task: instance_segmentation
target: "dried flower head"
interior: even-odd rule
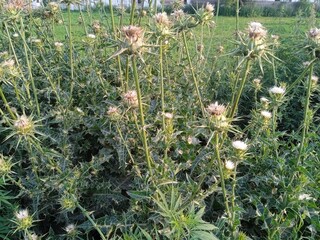
[[[95,33],[99,33],[101,29],[101,26],[99,21],[94,21],[92,24],[92,28]]]
[[[238,141],[233,141],[232,144],[233,148],[239,151],[246,151],[248,147],[246,143],[242,141],[236,140]]]
[[[168,17],[166,12],[161,12],[163,13],[157,13],[154,17],[155,20],[157,24],[165,26],[168,26],[166,27],[170,26],[170,21]]]
[[[16,130],[19,135],[31,135],[33,134],[35,129],[34,128],[34,124],[31,118],[23,114],[24,115],[19,116],[14,122],[14,126]]]
[[[7,68],[11,69],[14,68],[15,62],[13,59],[8,59],[10,60],[3,61],[0,66],[3,68]]]
[[[259,90],[261,89],[261,79],[257,78],[253,79],[253,84],[256,89]]]
[[[3,8],[8,14],[13,15],[18,15],[18,13],[26,8],[26,4],[24,0],[8,0],[6,4],[3,7]]]
[[[225,163],[225,168],[230,171],[234,170],[235,166],[235,163],[229,160],[228,159]]]
[[[206,108],[208,113],[211,115],[218,116],[220,116],[224,114],[226,110],[226,107],[223,105],[217,103],[219,102],[214,102],[216,103],[211,104]]]
[[[110,120],[114,121],[119,120],[119,119],[121,116],[119,108],[110,106],[108,109],[107,113],[106,113],[110,119]]]
[[[252,40],[257,40],[264,39],[266,36],[267,32],[265,28],[263,27],[261,23],[257,22],[252,22],[250,23],[249,24],[248,30],[249,32],[249,38],[254,39]]]
[[[206,11],[209,12],[213,12],[214,10],[214,5],[210,4],[212,3],[207,2],[205,8]]]
[[[173,16],[175,20],[179,20],[183,18],[185,15],[184,11],[180,9],[178,10],[176,10],[170,15]]]
[[[134,90],[130,90],[132,91],[129,91],[124,94],[123,95],[123,100],[126,105],[133,108],[137,108],[139,103],[138,104],[137,92]]]
[[[308,35],[311,40],[318,44],[319,42],[320,44],[320,29],[317,28],[313,28],[309,30]]]
[[[122,34],[125,39],[126,45],[126,46],[131,52],[135,52],[140,48],[143,46],[143,40],[144,32],[142,28],[140,27],[129,25],[131,26],[126,26],[122,27]]]
[[[59,11],[59,7],[60,8],[58,3],[56,2],[49,2],[48,4],[49,10],[50,8],[51,13],[55,13]]]

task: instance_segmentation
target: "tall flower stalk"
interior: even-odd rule
[[[310,67],[309,70],[309,74],[307,80],[307,88],[304,106],[304,112],[303,123],[302,134],[300,143],[300,147],[296,165],[298,165],[300,162],[303,163],[303,158],[301,162],[301,160],[302,154],[304,149],[307,144],[308,140],[307,136],[309,127],[310,127],[310,121],[309,112],[311,111],[310,108],[310,99],[312,92],[312,84],[313,70],[314,62],[312,62]]]
[[[194,67],[192,63],[188,47],[185,31],[182,31],[183,41],[186,53],[190,71],[191,71],[192,75],[193,82],[196,90],[196,92],[200,106],[201,110],[203,116],[205,116],[205,112],[204,107],[202,101],[197,79],[194,71]]]
[[[136,89],[137,93],[138,101],[139,112],[140,118],[141,128],[142,140],[145,153],[146,162],[148,167],[149,173],[151,176],[152,174],[152,166],[150,154],[148,145],[147,140],[146,128],[145,124],[144,113],[142,103],[142,99],[140,86],[138,74],[137,67],[136,55],[132,55],[132,61],[133,71]]]
[[[246,61],[246,66],[244,72],[244,74],[241,80],[240,85],[236,92],[234,93],[237,95],[235,95],[229,115],[229,119],[230,117],[232,119],[235,115],[236,112],[238,108],[239,101],[243,91],[245,84],[247,80],[248,74],[250,70],[251,63],[251,59],[248,58]]]

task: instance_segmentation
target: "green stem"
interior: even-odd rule
[[[134,16],[136,5],[136,0],[132,0],[131,12],[130,19],[130,25],[133,25]]]
[[[192,64],[190,55],[187,43],[185,31],[182,31],[183,37],[183,41],[185,49],[187,56],[189,67],[192,74],[192,76],[194,84],[196,91],[197,96],[199,101],[203,117],[204,115],[205,117],[205,112],[204,107],[202,102],[197,79],[195,75],[194,69]]]
[[[152,172],[151,161],[149,150],[147,142],[146,129],[144,117],[142,102],[141,91],[140,86],[137,69],[136,56],[134,55],[133,54],[132,59],[133,71],[136,88],[138,100],[140,117],[142,137],[145,154],[147,164],[150,175],[152,176]]]
[[[313,69],[314,63],[312,63],[309,70],[309,73],[307,85],[307,89],[304,107],[304,111],[303,126],[301,139],[299,152],[296,164],[297,166],[300,162],[301,158],[305,145],[307,145],[308,140],[306,136],[307,136],[310,123],[310,121],[308,115],[310,108],[310,99],[312,91],[312,79]],[[303,158],[301,162],[303,165]]]
[[[163,42],[164,41],[160,40],[159,55],[159,63],[160,79],[161,97],[161,102],[162,120],[162,126],[164,133],[166,130],[165,113],[165,98],[164,85],[163,68],[163,45],[162,47]],[[167,158],[167,138],[166,135],[164,139],[166,148],[165,151],[165,158]]]
[[[36,89],[32,73],[32,70],[31,65],[29,59],[27,48],[27,43],[26,43],[24,27],[23,20],[24,19],[20,18],[20,23],[22,28],[22,32],[20,32],[21,38],[22,36],[24,50],[26,61],[28,69],[29,76],[31,83],[32,88],[35,100],[37,112],[38,116],[40,116],[40,107],[38,101],[37,93],[37,89]]]
[[[236,0],[236,39],[238,39],[239,33],[239,15],[240,9],[239,4],[239,0]]]
[[[74,85],[74,74],[73,57],[73,52],[72,35],[71,31],[72,27],[71,20],[71,15],[70,4],[67,5],[68,13],[68,23],[69,41],[69,62],[71,74],[70,94],[70,101],[72,100],[72,96]]]
[[[15,114],[13,113],[7,101],[2,89],[2,87],[0,84],[0,94],[1,98],[4,103],[5,106],[12,118],[13,119],[15,120],[16,118]]]
[[[233,174],[232,185],[231,203],[231,222],[232,234],[234,235],[236,231],[235,219],[235,201],[236,195],[235,197],[236,181],[237,167],[237,163],[235,163],[235,166]]]
[[[216,157],[218,162],[219,173],[221,181],[221,185],[224,201],[225,206],[228,219],[230,220],[231,218],[227,195],[227,191],[225,186],[224,173],[223,168],[224,166],[220,157],[220,154],[219,133],[215,132],[215,140],[214,144]]]
[[[81,210],[82,214],[87,218],[99,234],[102,240],[107,240],[105,236],[100,229],[93,219],[92,219],[86,209],[81,206],[76,198],[74,196],[74,199],[76,202],[77,207]]]
[[[230,119],[233,119],[234,115],[237,110],[239,102],[241,96],[247,79],[248,74],[250,69],[251,61],[250,59],[247,59],[246,66],[243,78],[242,77],[240,85],[241,84],[236,96],[235,101],[232,105],[232,107],[229,116]]]
[[[217,3],[216,17],[216,23],[218,20],[219,13],[220,7],[220,0],[218,0]]]

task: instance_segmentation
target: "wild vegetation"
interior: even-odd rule
[[[240,18],[238,13],[233,19],[214,15],[214,6],[209,3],[189,13],[184,12],[181,5],[174,4],[169,14],[162,9],[137,9],[134,3],[129,11],[111,6],[70,12],[71,1],[65,1],[67,10],[62,12],[57,2],[50,2],[44,9],[32,10],[18,0],[11,0],[1,5],[0,102],[1,123],[0,128],[1,153],[0,158],[0,239],[191,239],[195,240],[234,239],[320,239],[319,198],[320,135],[319,124],[319,84],[320,31],[315,12],[311,9],[307,17],[300,15],[294,18]]]

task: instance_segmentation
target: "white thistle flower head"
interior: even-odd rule
[[[267,120],[271,118],[272,117],[272,113],[268,111],[264,110],[262,111],[261,112],[261,116],[265,119]]]
[[[170,21],[168,17],[166,12],[161,12],[163,13],[157,13],[154,17],[155,20],[157,24],[165,26],[168,26],[166,27],[170,26]]]
[[[8,59],[10,60],[3,61],[1,64],[2,69],[3,68],[7,68],[12,69],[14,67],[15,63],[16,62],[12,59]]]
[[[93,34],[89,34],[86,36],[90,39],[95,39],[97,37]]]
[[[142,47],[143,43],[143,40],[144,32],[142,28],[137,26],[129,25],[130,26],[126,26],[122,27],[121,32],[122,30],[122,35],[123,35],[128,46],[129,47],[130,47],[132,51],[135,51],[141,47]]]
[[[246,151],[248,147],[246,143],[242,141],[238,140],[234,141],[232,143],[233,148],[239,151]]]
[[[185,14],[183,10],[181,9],[177,10],[176,10],[170,15],[174,17],[174,19],[179,20],[185,16]]]
[[[31,118],[23,114],[24,115],[19,116],[14,122],[14,126],[16,129],[18,134],[23,135],[30,135],[34,133],[34,124]]]
[[[225,163],[225,168],[230,171],[234,170],[235,166],[235,163],[229,160],[228,159]]]
[[[18,38],[19,36],[19,34],[18,33],[14,33],[12,36],[15,38]]]
[[[298,197],[298,199],[302,201],[303,200],[314,200],[314,198],[312,198],[310,194],[300,194]]]
[[[264,97],[261,97],[260,99],[261,103],[265,104],[269,104],[270,102],[270,100]]]
[[[69,234],[75,231],[76,228],[74,224],[71,224],[67,225],[65,229],[68,234]]]
[[[24,239],[27,240],[38,240],[39,238],[37,234],[33,233],[30,235],[28,236],[30,237],[26,236],[25,237]]]
[[[284,95],[285,93],[285,88],[275,86],[271,88],[270,87],[269,91],[271,94],[278,95]]]
[[[121,115],[120,116],[120,112],[119,108],[110,106],[108,109],[107,114],[110,119],[110,120],[114,121],[119,119]]]
[[[129,91],[124,94],[123,95],[123,100],[126,105],[133,108],[137,108],[139,103],[138,104],[137,92],[134,90],[130,90],[132,91]]]
[[[317,83],[319,78],[317,77],[319,76],[312,75],[311,78],[311,80],[313,83]]]
[[[248,32],[249,30],[249,38],[250,38],[254,40],[258,40],[263,39],[266,37],[267,31],[263,26],[261,23],[257,22],[253,22],[249,23]]]
[[[206,11],[212,13],[214,10],[214,5],[210,4],[212,3],[207,2],[205,8]]]
[[[50,9],[53,13],[58,11],[59,9],[59,4],[56,2],[49,2],[48,5]]]
[[[29,217],[29,213],[27,209],[23,209],[19,210],[19,211],[15,213],[16,218],[19,220],[21,220],[25,219]]]
[[[54,43],[55,47],[62,47],[63,45],[64,44],[60,42],[56,42]]]
[[[164,112],[164,117],[167,119],[173,119],[173,114],[168,112],[166,112],[165,114]]]
[[[226,110],[226,107],[224,105],[220,104],[219,105],[217,101],[216,102],[209,105],[206,109],[209,114],[215,116],[220,116],[224,114]]]
[[[308,35],[310,39],[316,43],[320,43],[320,29],[316,28],[313,28],[309,30]]]

